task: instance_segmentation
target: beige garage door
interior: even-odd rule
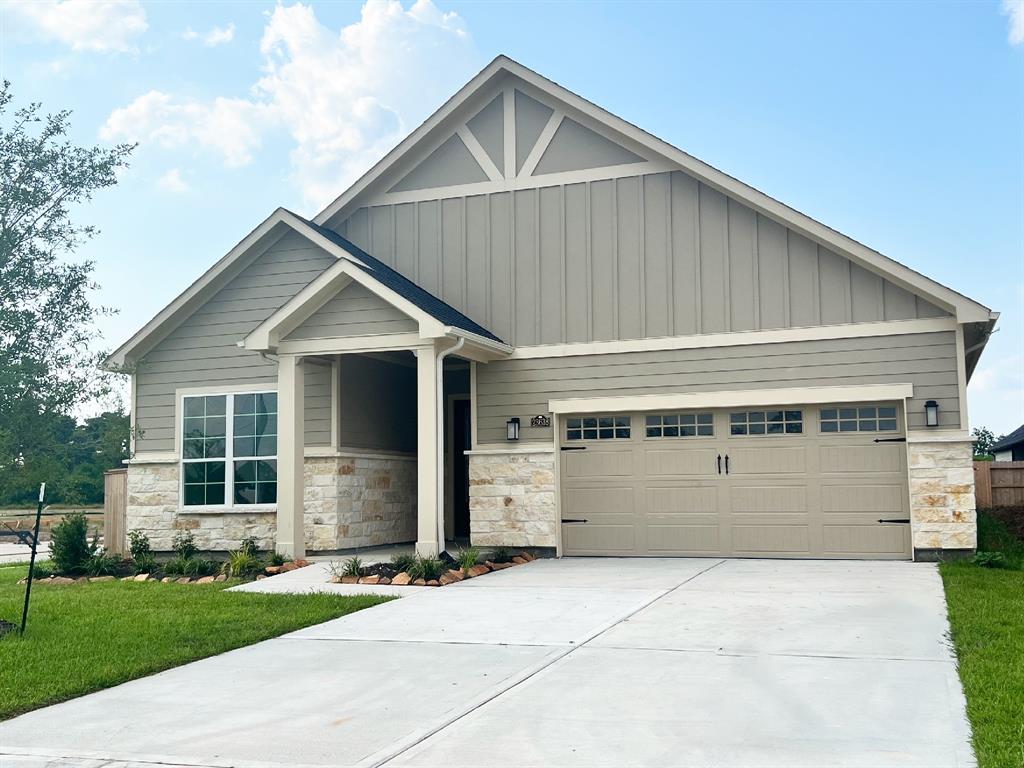
[[[561,479],[562,551],[568,555],[614,555],[904,559],[910,557],[909,508],[902,406],[893,402],[794,407],[600,414],[561,417]]]

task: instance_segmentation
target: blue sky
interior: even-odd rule
[[[1024,422],[1024,0],[965,3],[480,3],[460,2],[227,3],[39,2],[0,5],[0,67],[19,100],[39,100],[49,109],[73,108],[75,140],[90,143],[132,140],[142,144],[118,187],[101,193],[79,218],[98,225],[103,233],[80,253],[96,262],[100,301],[120,312],[101,324],[107,348],[122,342],[280,204],[310,215],[337,194],[499,52],[507,54],[656,135],[788,204],[1003,313],[970,388],[971,422],[1005,433]]]

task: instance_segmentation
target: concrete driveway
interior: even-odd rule
[[[343,618],[0,723],[0,766],[199,766],[636,766],[928,766],[974,766],[963,696],[949,646],[942,588],[935,567],[924,564],[753,560],[546,559],[443,589],[430,590]]]

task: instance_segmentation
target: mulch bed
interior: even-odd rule
[[[399,571],[389,563],[379,563],[361,567],[359,576],[342,576],[332,578],[332,582],[346,584],[410,586],[444,586],[471,578],[475,578],[491,572],[525,564],[537,558],[533,555],[525,551],[517,554],[508,561],[496,562],[489,560],[477,564],[463,571],[449,554],[443,552],[440,558],[449,566],[448,570],[440,574],[438,579],[425,580],[421,578],[413,579],[409,573]]]

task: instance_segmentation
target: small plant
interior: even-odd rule
[[[157,569],[156,558],[151,554],[146,554],[133,557],[132,569],[134,575],[145,573],[149,574],[154,573]]]
[[[512,558],[512,553],[510,548],[502,546],[494,548],[491,552],[490,558],[491,562],[500,563],[510,562]]]
[[[407,572],[411,566],[415,563],[416,559],[414,555],[407,553],[400,553],[392,556],[390,560],[390,566],[398,572]]]
[[[447,570],[447,565],[442,561],[435,557],[416,557],[415,562],[406,570],[413,579],[424,579],[425,581],[436,580]]]
[[[92,555],[85,564],[84,569],[87,575],[92,576],[105,576],[118,574],[121,568],[122,560],[119,556],[110,555],[100,552]]]
[[[183,575],[195,578],[216,574],[219,569],[218,564],[210,560],[193,557],[185,560]]]
[[[253,577],[259,574],[263,570],[263,566],[259,558],[254,554],[242,549],[228,553],[228,559],[222,566],[222,571],[225,575],[237,578],[244,578]]]
[[[197,554],[198,550],[194,535],[191,531],[180,531],[174,535],[172,542],[172,550],[183,560],[187,560],[192,558]]]
[[[457,561],[460,568],[463,572],[466,572],[480,561],[480,551],[474,547],[470,547],[464,550],[460,550],[457,557]]]
[[[127,533],[130,554],[133,560],[137,561],[141,558],[152,557],[152,553],[149,538],[142,530],[134,529]]]
[[[84,513],[76,512],[64,516],[61,522],[53,527],[51,534],[51,558],[56,572],[63,574],[76,574],[83,573],[89,560],[96,554],[98,547],[96,533],[90,542],[88,535],[88,522]]]
[[[280,566],[285,564],[286,558],[280,553],[275,552],[270,555],[269,564],[273,566]]]
[[[361,575],[361,571],[363,566],[363,561],[358,557],[354,556],[345,560],[342,565],[341,574],[343,576],[353,576],[357,577]]]
[[[241,540],[238,551],[243,552],[253,557],[257,557],[260,550],[256,537],[252,536],[248,536]]]
[[[973,556],[972,561],[975,565],[987,568],[1004,568],[1008,567],[1008,563],[1003,553],[996,551],[979,551]]]

